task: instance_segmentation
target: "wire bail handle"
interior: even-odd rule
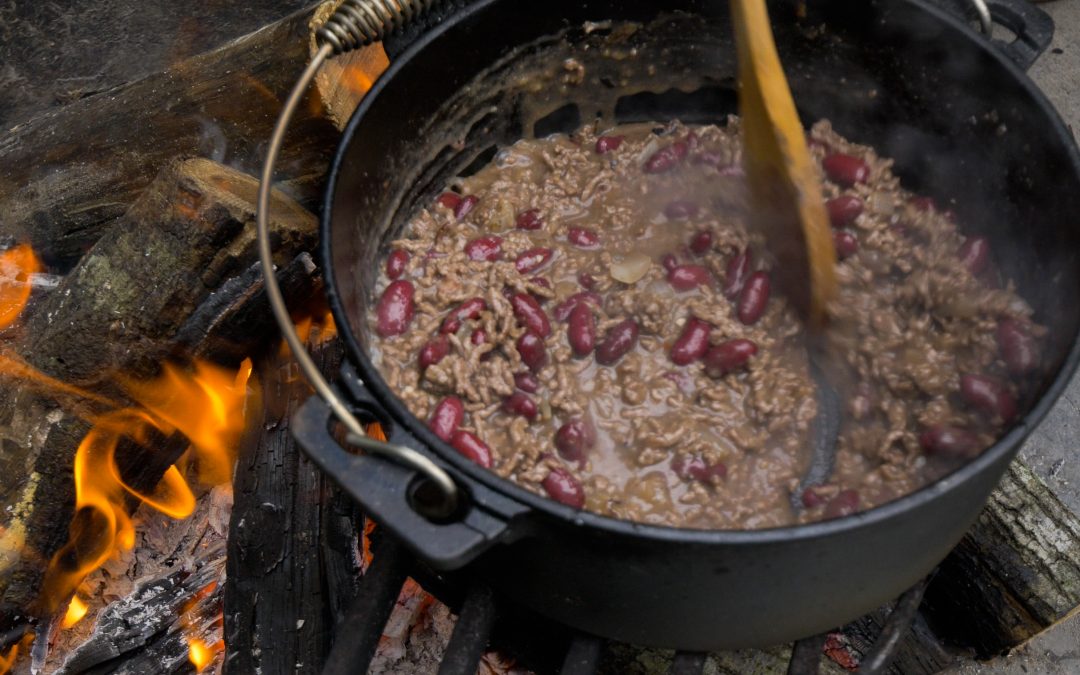
[[[260,179],[256,216],[258,253],[268,299],[276,321],[301,371],[320,397],[329,405],[335,416],[347,429],[347,443],[415,470],[437,487],[442,496],[442,503],[426,509],[431,515],[444,517],[454,513],[460,500],[460,491],[449,474],[428,457],[411,448],[377,440],[367,436],[363,426],[320,372],[296,331],[276,278],[269,235],[269,209],[274,170],[286,131],[304,94],[324,62],[329,58],[381,40],[432,7],[438,0],[345,0],[316,34],[318,50],[297,81],[286,100],[272,133]]]

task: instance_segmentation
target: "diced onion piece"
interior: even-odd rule
[[[639,252],[634,252],[617,259],[609,266],[609,272],[612,277],[621,283],[631,284],[635,283],[646,275],[652,263],[651,258]]]

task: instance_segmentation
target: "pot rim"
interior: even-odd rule
[[[320,254],[325,274],[326,294],[339,331],[346,344],[352,364],[358,369],[364,384],[397,423],[422,442],[424,449],[454,468],[459,479],[476,482],[548,516],[567,521],[576,526],[595,528],[610,534],[643,537],[653,540],[715,546],[719,545],[788,543],[828,537],[887,522],[922,506],[995,465],[1003,456],[1016,453],[1024,439],[1037,427],[1061,395],[1080,364],[1080,330],[1073,338],[1073,343],[1055,378],[1029,412],[1011,429],[974,460],[938,480],[890,502],[845,517],[805,524],[754,530],[710,530],[637,523],[572,508],[532,492],[466,459],[434,434],[393,393],[355,338],[333,274],[330,234],[333,217],[333,201],[341,168],[363,119],[384,88],[425,47],[451,29],[501,0],[478,0],[429,29],[395,59],[362,100],[346,126],[329,172],[320,221]],[[918,8],[968,37],[972,47],[992,56],[1048,116],[1052,133],[1065,148],[1074,171],[1080,175],[1080,153],[1054,106],[1021,68],[962,21],[924,0],[896,0]]]

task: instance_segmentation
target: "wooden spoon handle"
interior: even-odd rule
[[[743,160],[751,191],[753,224],[766,232],[770,249],[779,261],[774,275],[780,288],[813,328],[824,324],[827,304],[837,290],[835,271],[836,258],[828,216],[823,201],[821,184],[807,148],[804,131],[777,53],[764,0],[731,0],[739,67],[740,105],[745,150]]]

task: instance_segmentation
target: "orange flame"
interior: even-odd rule
[[[179,469],[173,464],[151,494],[142,493],[122,479],[115,456],[118,445],[126,439],[144,448],[151,446],[157,432],[167,437],[180,430],[191,443],[190,452],[198,462],[200,478],[209,484],[230,482],[236,447],[243,429],[247,382],[251,372],[251,360],[246,360],[236,375],[206,363],[195,364],[193,373],[168,364],[159,378],[150,382],[124,381],[124,387],[145,409],[126,408],[103,414],[80,444],[75,456],[76,513],[69,528],[69,541],[53,557],[45,576],[43,600],[48,611],[53,612],[84,578],[118,550],[128,550],[134,545],[135,535],[125,500],[130,495],[173,518],[186,518],[195,509],[195,497]]]
[[[221,640],[209,645],[200,639],[191,639],[189,642],[189,660],[195,667],[197,672],[201,672],[204,669],[213,661],[215,656],[223,650],[224,645]]]
[[[66,629],[72,627],[85,617],[89,609],[88,605],[76,594],[71,600],[62,623],[62,628]]]
[[[212,582],[200,590],[184,603],[180,613],[180,618],[184,631],[187,636],[189,661],[195,666],[197,672],[204,670],[214,659],[216,655],[224,650],[224,641],[220,640],[210,643],[197,636],[198,630],[195,617],[199,603],[211,595],[217,587],[217,582]],[[224,619],[220,615],[213,620],[212,624],[220,628]]]
[[[40,271],[41,266],[32,248],[26,244],[16,246],[0,253],[0,330],[10,326],[23,310],[29,299],[31,292],[31,275]]]
[[[13,667],[18,657],[20,644],[15,644],[8,650],[6,654],[0,654],[0,675],[6,675]]]

